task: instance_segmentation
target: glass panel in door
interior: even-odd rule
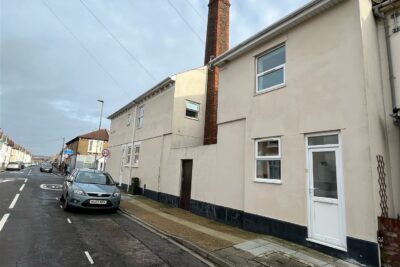
[[[322,151],[320,152],[313,152],[313,176],[314,196],[317,197],[338,199],[337,188],[336,158],[335,151]]]

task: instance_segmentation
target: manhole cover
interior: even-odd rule
[[[62,185],[58,184],[42,184],[41,183],[40,188],[47,190],[52,190],[61,191],[62,189]]]

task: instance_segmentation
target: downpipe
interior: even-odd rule
[[[388,20],[385,15],[385,14],[380,11],[381,8],[392,4],[398,0],[388,0],[373,7],[373,11],[375,16],[383,20],[384,25],[385,37],[385,42],[387,53],[388,66],[389,74],[389,80],[391,92],[393,112],[390,116],[392,117],[396,126],[400,126],[400,109],[397,105],[395,88],[394,83],[395,78],[393,68],[393,62],[391,49],[390,38],[389,24]]]

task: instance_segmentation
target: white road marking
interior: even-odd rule
[[[16,194],[16,195],[13,200],[9,207],[9,209],[13,209],[20,195],[21,194]]]
[[[62,204],[61,206],[60,204],[60,208],[63,208]]]
[[[29,170],[28,175],[30,175],[32,170]]]
[[[90,263],[90,264],[94,264],[94,262],[90,255],[88,251],[85,251],[85,254],[88,259]]]
[[[0,233],[7,220],[10,214],[8,213],[6,213],[6,215],[5,213],[0,221]]]
[[[22,191],[24,188],[25,184],[22,184],[22,185],[19,190],[20,191]]]
[[[72,224],[70,223],[72,223],[70,219],[68,217],[67,219],[68,223]]]
[[[1,183],[10,182],[15,180],[5,179],[1,179],[0,182]]]
[[[56,197],[56,200],[58,200],[58,197]]]
[[[26,183],[28,179],[26,178],[24,182],[25,183]]]

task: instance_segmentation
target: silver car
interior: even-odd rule
[[[118,209],[121,199],[121,195],[120,191],[116,186],[116,184],[108,173],[90,169],[75,169],[64,181],[62,192],[60,199],[63,203],[64,210],[68,210],[72,207],[88,209],[107,209],[115,211]]]

